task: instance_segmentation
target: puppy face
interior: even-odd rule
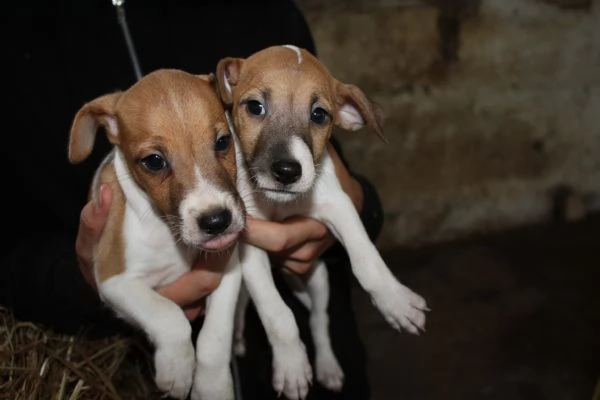
[[[220,95],[225,104],[231,104],[233,119],[254,185],[269,197],[278,201],[288,201],[309,190],[313,185],[318,173],[318,165],[335,124],[349,131],[359,129],[368,124],[382,137],[381,115],[375,105],[371,103],[357,87],[343,83],[333,78],[324,65],[307,51],[291,46],[274,46],[256,53],[246,59],[227,58],[220,61],[217,68],[217,76]]]
[[[206,76],[202,77],[175,70],[159,70],[148,75],[126,91],[106,95],[84,105],[75,118],[71,132],[69,155],[71,162],[80,162],[90,154],[97,128],[103,126],[110,142],[119,148],[130,176],[120,177],[123,187],[131,179],[158,214],[164,218],[178,239],[189,245],[211,251],[221,250],[232,244],[244,225],[244,210],[236,189],[235,151],[222,106]]]

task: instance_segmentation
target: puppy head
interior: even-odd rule
[[[244,210],[236,189],[235,149],[222,106],[207,76],[198,76],[175,70],[160,70],[147,75],[127,90],[104,95],[86,104],[78,111],[72,125],[68,152],[71,163],[81,162],[91,153],[97,131],[102,126],[110,142],[116,146],[130,176],[119,176],[120,182],[126,193],[138,192],[167,223],[177,238],[188,245],[210,251],[222,250],[232,244],[244,225]],[[136,196],[129,196],[128,201],[132,202]]]
[[[334,125],[347,130],[357,130],[367,125],[382,138],[382,115],[379,108],[368,100],[358,87],[338,81],[329,72],[326,67],[307,51],[293,46],[274,46],[255,53],[247,59],[225,58],[218,63],[216,75],[220,95],[224,103],[231,106],[234,123],[254,184],[270,198],[280,201],[289,201],[311,188],[317,176],[319,161],[325,150]]]

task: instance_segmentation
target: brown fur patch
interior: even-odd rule
[[[297,135],[311,145],[315,162],[319,160],[324,152],[334,124],[344,125],[337,115],[343,105],[349,103],[357,107],[365,122],[382,136],[380,114],[371,103],[357,87],[343,84],[335,79],[321,62],[305,50],[301,50],[301,63],[295,50],[279,46],[274,46],[258,52],[245,59],[224,59],[219,64],[217,77],[221,91],[231,86],[231,96],[223,96],[231,100],[234,122],[240,136],[242,150],[246,159],[251,163],[263,149],[265,141],[270,141],[273,135]],[[310,121],[310,116],[314,107],[321,107],[331,115],[331,120],[321,126]],[[264,116],[253,115],[246,109],[247,103],[252,100],[259,101],[267,110]],[[227,83],[222,82],[231,78]]]
[[[228,129],[223,110],[213,89],[207,81],[183,72],[166,71],[147,77],[143,85],[136,85],[123,94],[116,111],[121,131],[122,142],[120,146],[132,175],[145,192],[149,194],[161,214],[166,215],[177,215],[179,203],[183,196],[196,182],[194,166],[201,166],[203,175],[215,185],[235,194],[236,169],[233,145],[223,154],[215,154],[214,144],[218,136],[227,133]],[[152,173],[143,167],[140,160],[153,154],[158,154],[167,160],[171,167],[166,172]]]
[[[194,75],[174,69],[165,69],[152,72],[125,91],[100,97],[84,105],[75,118],[71,131],[70,160],[75,163],[85,159],[91,150],[98,127],[104,125],[110,141],[117,146],[124,157],[130,176],[120,179],[132,179],[150,198],[158,214],[164,217],[179,216],[179,206],[186,193],[196,188],[198,170],[207,181],[232,195],[238,202],[239,208],[243,209],[242,201],[237,194],[235,152],[233,143],[225,150],[216,152],[215,145],[217,139],[230,133],[222,106],[208,76]],[[96,260],[99,266],[98,277],[101,282],[122,272],[124,267],[124,248],[122,230],[126,199],[117,179],[114,167],[111,163],[102,168],[99,181],[109,184],[113,191],[113,201],[105,229],[96,250]],[[158,156],[167,162],[168,168],[155,171],[145,167],[143,161],[148,157]]]

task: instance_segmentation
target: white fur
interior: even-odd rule
[[[156,214],[149,198],[134,182],[120,151],[116,148],[113,161],[118,179],[126,199],[123,227],[125,262],[124,272],[98,283],[100,297],[122,318],[143,330],[155,346],[154,360],[156,371],[155,381],[160,390],[173,398],[184,399],[192,391],[191,398],[206,400],[233,400],[233,385],[229,370],[236,300],[238,295],[241,278],[240,260],[237,249],[233,251],[220,286],[208,298],[204,325],[198,338],[196,358],[191,338],[191,327],[181,308],[170,300],[158,294],[154,288],[171,283],[190,269],[191,263],[198,253],[176,242],[166,223]],[[197,184],[182,203],[180,211],[186,225],[196,225],[196,219],[202,212],[217,205],[228,207],[233,213],[235,224],[243,224],[241,213],[234,205],[231,195],[222,193],[197,170]],[[195,243],[203,239],[198,235],[189,235],[184,240]],[[110,249],[97,249],[104,252]]]
[[[352,201],[343,190],[337,178],[334,165],[327,152],[322,159],[322,169],[314,188],[311,205],[308,211],[303,214],[322,221],[343,245],[348,253],[353,273],[362,287],[370,294],[374,303],[389,323],[397,330],[403,329],[415,334],[424,327],[426,304],[423,298],[399,282],[391,272],[367,234]]]
[[[299,137],[295,136],[291,138],[289,145],[289,153],[300,163],[302,170],[302,174],[300,179],[292,185],[290,185],[290,190],[296,192],[305,192],[309,190],[313,183],[315,178],[315,170],[311,151],[305,142]]]
[[[202,211],[219,208],[223,208],[232,210],[232,222],[228,230],[239,231],[243,226],[244,222],[243,215],[237,210],[233,196],[229,193],[225,193],[204,177],[199,167],[194,168],[197,185],[189,192],[181,203],[179,213],[184,217],[184,224],[182,228],[182,234],[183,240],[189,243],[199,243],[205,240],[206,236],[199,228],[197,222],[197,218]]]
[[[296,400],[305,398],[312,380],[312,371],[305,347],[300,338],[299,331],[293,314],[281,297],[274,283],[268,254],[263,250],[243,242],[239,243],[244,286],[254,303],[273,349],[273,388],[280,393],[284,393],[289,400]],[[256,204],[245,163],[240,148],[239,141],[228,116],[228,120],[234,138],[236,151],[238,191],[242,194],[247,212],[251,216],[264,219],[266,216]],[[245,308],[248,303],[243,290],[237,306]],[[245,351],[244,343],[236,341],[234,347],[239,354]],[[236,339],[243,336],[243,327],[237,326],[235,335]],[[237,319],[243,318],[244,309],[236,311]]]
[[[220,284],[207,300],[206,313],[203,326],[198,336],[196,346],[196,357],[197,361],[191,400],[217,399],[222,400],[235,400],[232,377],[229,368],[231,357],[234,324],[233,323],[236,310],[236,304],[235,300],[240,290],[242,276],[237,246],[229,261]]]
[[[341,390],[344,378],[344,374],[334,353],[331,343],[329,332],[329,318],[327,310],[329,303],[329,283],[327,267],[323,261],[318,261],[314,270],[308,280],[306,287],[310,300],[309,306],[307,307],[310,311],[310,326],[315,348],[316,359],[315,359],[317,379],[326,387],[332,390],[337,391]]]
[[[127,199],[123,224],[125,243],[125,270],[123,274],[142,280],[152,288],[170,283],[189,270],[192,258],[198,254],[186,254],[176,243],[171,232],[165,223],[156,213],[147,196],[135,183],[124,162],[122,153],[117,148],[114,159],[115,171],[124,194]]]
[[[343,190],[335,172],[335,167],[329,154],[325,153],[321,162],[321,167],[312,189],[306,194],[291,202],[281,203],[274,203],[260,193],[256,193],[253,200],[253,209],[259,210],[255,215],[274,220],[281,220],[294,215],[302,215],[322,221],[345,247],[349,255],[353,273],[363,288],[371,295],[373,302],[379,309],[387,321],[397,330],[405,330],[417,334],[424,325],[426,304],[423,298],[400,283],[386,266],[375,246],[370,240],[351,200]],[[287,321],[279,293],[265,294],[271,291],[272,281],[270,269],[258,263],[268,263],[268,257],[264,252],[248,245],[243,245],[244,251],[252,250],[254,261],[244,256],[244,282],[249,288],[251,298],[255,303],[270,340],[274,353],[285,353],[285,346],[279,338],[286,337],[288,343],[297,339],[289,337],[291,326],[280,326],[277,322]],[[311,301],[311,329],[316,348],[317,377],[322,384],[333,390],[339,390],[342,384],[343,374],[331,347],[328,330],[328,319],[324,305],[328,300],[329,289],[325,264],[319,263],[313,277],[307,285]],[[244,335],[238,330],[234,336],[238,338]],[[289,362],[299,363],[298,358],[292,358]]]
[[[225,79],[224,81],[225,89],[227,94],[230,95],[232,94],[232,91],[231,86],[228,80],[229,79]]]
[[[365,124],[363,118],[355,107],[350,104],[344,104],[338,112],[341,120],[343,121],[346,127],[350,130],[357,130],[362,128]]]
[[[103,282],[98,286],[99,292],[104,302],[110,306],[122,318],[140,328],[146,333],[155,347],[154,361],[156,370],[155,381],[159,388],[174,398],[183,399],[188,393],[192,385],[194,370],[194,350],[191,338],[191,327],[182,310],[174,303],[160,295],[144,282],[129,273],[114,276]]]
[[[311,149],[299,138],[289,137],[289,151],[302,166],[303,177],[293,185],[285,186],[288,193],[281,191],[271,177],[257,175],[258,191],[251,186],[245,163],[238,157],[238,188],[244,195],[245,206],[252,217],[278,221],[291,216],[306,216],[322,221],[345,248],[349,256],[352,270],[359,283],[370,295],[373,301],[388,322],[396,329],[418,334],[424,328],[426,304],[424,299],[399,282],[389,270],[375,246],[370,239],[351,199],[343,190],[335,172],[335,165],[326,151],[316,171]],[[245,308],[248,303],[248,294],[254,302],[273,349],[274,386],[276,390],[282,390],[291,399],[304,398],[306,393],[305,384],[312,376],[312,371],[306,367],[307,358],[291,313],[274,286],[268,255],[262,250],[244,243],[239,251],[244,264],[243,279],[249,293],[242,292],[237,307]],[[311,329],[316,349],[317,378],[325,386],[333,390],[340,390],[344,376],[331,346],[327,308],[329,293],[327,269],[323,261],[319,263],[304,289],[308,292],[297,295],[309,308]],[[350,103],[345,103],[338,110],[338,126],[354,131],[365,126],[364,116]],[[236,354],[242,354],[246,351],[243,340],[244,318],[244,309],[236,311],[237,328],[234,335]],[[285,45],[297,54],[299,65],[302,61],[302,53],[296,46]],[[235,131],[228,116],[231,132]],[[283,356],[289,357],[283,365]],[[234,135],[237,145],[240,139]],[[226,75],[223,80],[228,84]]]
[[[315,179],[316,170],[314,166],[312,154],[308,146],[300,137],[295,136],[290,139],[288,146],[289,148],[289,153],[296,161],[300,163],[302,170],[301,178],[296,182],[286,186],[286,192],[276,190],[280,185],[269,172],[265,173],[257,172],[257,184],[264,192],[264,196],[278,202],[286,202],[295,199],[298,194],[306,192],[310,189]]]
[[[291,45],[283,45],[282,47],[288,48],[296,53],[298,61],[298,64],[301,64],[303,60],[302,53],[301,55],[301,51],[297,46]]]

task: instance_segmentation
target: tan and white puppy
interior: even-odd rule
[[[94,271],[100,296],[120,317],[143,330],[155,347],[155,380],[158,388],[171,397],[185,399],[191,391],[191,399],[214,400],[234,400],[233,383],[229,368],[235,308],[241,281],[241,271],[236,243],[238,235],[245,225],[245,212],[236,188],[236,154],[222,105],[207,77],[176,70],[158,70],[146,76],[126,90],[104,95],[82,106],[74,118],[70,135],[69,158],[72,163],[80,163],[91,153],[97,131],[102,127],[114,148],[98,169],[92,187],[91,196],[96,200],[99,184],[106,183],[112,187],[113,200],[101,239],[94,252]],[[204,252],[231,252],[222,280],[207,300],[205,321],[197,340],[195,354],[189,322],[180,307],[157,293],[154,289],[172,282],[190,269],[194,261]]]
[[[353,273],[386,319],[394,328],[416,334],[424,328],[426,303],[423,298],[399,282],[390,271],[366,233],[355,207],[340,185],[329,152],[329,140],[334,125],[347,130],[357,130],[366,125],[383,138],[381,114],[358,87],[338,81],[329,72],[326,67],[307,51],[293,46],[274,46],[255,53],[246,59],[232,58],[221,59],[217,68],[217,78],[220,94],[225,104],[230,106],[233,123],[246,163],[245,168],[238,167],[238,174],[247,176],[254,194],[251,202],[244,198],[249,215],[278,220],[294,215],[303,215],[323,221],[346,249],[350,258]],[[311,309],[310,325],[316,349],[316,376],[323,385],[333,390],[342,388],[343,373],[333,352],[329,336],[327,308],[329,292],[327,270],[322,262],[318,262],[316,269],[306,283],[306,293],[300,297]],[[261,316],[273,347],[275,367],[277,368],[279,347],[289,348],[291,343],[300,342],[288,318],[282,319],[278,317],[284,313],[282,303],[270,290],[272,277],[255,264],[268,258],[256,254],[261,252],[245,244],[241,251],[253,254],[254,259],[244,256],[244,282]],[[238,325],[236,329],[237,351],[243,354],[243,310],[238,315]],[[244,307],[247,298],[241,297],[240,306]],[[303,377],[295,377],[296,381],[303,381]]]

